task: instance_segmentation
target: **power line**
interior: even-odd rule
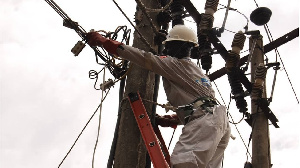
[[[293,92],[297,102],[298,102],[299,105],[299,101],[298,98],[291,81],[288,73],[286,69],[282,59],[278,50],[276,46],[275,50],[276,58],[276,63],[277,61],[277,57],[279,58],[285,72],[288,80]],[[266,32],[268,38],[270,42],[273,42],[273,37],[271,32],[267,24],[264,24],[264,28]],[[275,69],[274,79],[273,81],[271,94],[270,99],[271,101],[273,96],[275,86],[277,73],[277,69]],[[258,9],[259,7],[258,3],[254,0],[254,1],[256,5]]]
[[[149,15],[146,11],[147,9],[143,3],[142,4],[141,0],[136,0],[138,7],[140,7],[143,13],[144,13],[150,24],[150,25],[152,28],[155,34],[159,33],[158,32],[158,29],[157,29]]]
[[[277,57],[279,58],[285,72],[291,87],[296,99],[299,105],[299,101],[293,86],[290,79],[289,75],[286,69],[280,54],[277,48],[275,48],[276,60],[277,63]],[[273,40],[273,38],[269,28],[267,24],[266,25],[265,23],[264,28],[267,33],[268,38],[271,43]],[[272,86],[272,89],[270,98],[274,97],[273,96],[275,85],[277,73],[277,68],[275,71],[274,78]]]
[[[230,101],[227,108],[227,115],[228,113],[231,119],[233,121],[229,123],[232,123],[235,127],[235,128],[237,131],[246,149],[246,153],[252,158],[251,153],[250,155],[249,149],[246,144],[237,126],[237,124],[241,122],[243,119],[243,118],[237,123],[235,123],[233,118],[229,111],[229,106],[231,101],[231,97],[230,100]],[[218,88],[217,84],[213,81],[213,83],[214,83],[221,98],[224,104],[225,104],[225,102],[221,93],[219,89]]]
[[[76,139],[72,146],[71,146],[69,150],[65,156],[60,163],[58,167],[59,168],[60,168],[60,167],[63,163],[67,157],[70,153],[73,148],[76,144],[82,134],[85,130],[87,126],[95,115],[100,107],[101,107],[104,100],[101,100],[100,104],[98,106],[92,115],[89,119],[87,123],[86,123],[84,127],[79,134]],[[106,96],[108,93],[107,91]]]
[[[136,0],[136,3],[138,1],[143,7],[144,9],[150,12],[161,12],[167,10],[169,7],[173,2],[173,0],[170,0],[169,3],[162,8],[158,9],[154,9],[145,7],[145,6],[142,2],[141,0]],[[159,4],[160,6],[162,5],[160,4]]]
[[[112,0],[120,11],[128,21],[131,25],[136,31],[140,36],[142,41],[148,46],[151,52],[156,53],[156,52],[145,38],[136,27],[130,20],[127,15],[126,15],[122,9],[115,0]]]
[[[92,162],[92,168],[94,168],[95,153],[96,153],[97,146],[100,132],[101,123],[102,107],[102,103],[108,94],[108,93],[110,90],[110,88],[107,92],[105,96],[103,96],[104,94],[104,89],[102,90],[101,99],[101,103],[99,109],[100,113],[99,114],[99,121],[98,125],[97,136],[94,148]],[[103,79],[103,84],[105,81],[105,70],[104,68]]]

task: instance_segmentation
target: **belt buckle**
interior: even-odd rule
[[[202,100],[200,100],[196,101],[193,105],[193,108],[196,109],[201,106],[201,108],[203,104],[204,104]]]

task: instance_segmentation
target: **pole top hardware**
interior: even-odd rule
[[[269,22],[270,18],[272,14],[272,12],[269,8],[265,7],[260,7],[256,9],[250,14],[250,20],[255,24],[259,26],[263,25]]]

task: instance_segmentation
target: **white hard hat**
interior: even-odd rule
[[[167,34],[167,39],[162,43],[164,44],[168,41],[184,41],[191,42],[195,44],[195,46],[198,46],[197,40],[197,36],[195,32],[191,29],[187,27],[184,25],[175,25],[169,32],[168,36]]]

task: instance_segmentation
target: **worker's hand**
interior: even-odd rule
[[[156,115],[156,123],[161,126],[164,127],[171,127],[175,129],[180,122],[176,114],[172,114],[174,115],[163,115],[165,116]]]
[[[86,38],[87,42],[90,46],[97,46],[102,47],[108,52],[115,55],[118,55],[117,50],[117,48],[123,44],[117,41],[112,40],[108,38],[103,37],[103,36],[96,32],[90,32],[86,34]]]
[[[99,34],[100,33],[94,32],[90,32],[86,34],[87,43],[91,46],[102,46],[104,42],[106,42],[108,39]]]

